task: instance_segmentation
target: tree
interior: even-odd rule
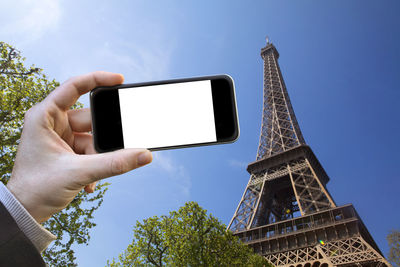
[[[164,215],[160,217],[156,216],[146,219],[142,222],[137,222],[134,228],[134,238],[132,242],[124,252],[119,255],[118,260],[113,259],[112,262],[108,261],[107,265],[111,267],[122,266],[272,266],[262,257],[254,253],[250,248],[239,241],[230,231],[226,231],[226,226],[217,219],[211,215],[207,215],[207,211],[203,209],[195,202],[188,202],[177,211],[170,212],[168,216]]]
[[[395,266],[400,266],[400,231],[396,230],[391,230],[387,237],[388,244],[390,248],[388,260]]]
[[[53,90],[60,84],[56,80],[51,80],[43,73],[42,69],[38,68],[33,65],[29,67],[25,67],[23,58],[18,50],[6,43],[0,41],[0,180],[6,185],[10,177],[23,125],[24,113],[35,104],[41,101]],[[59,238],[42,254],[45,260],[50,266],[76,266],[74,253],[71,249],[71,244],[87,244],[90,238],[89,230],[96,225],[93,221],[93,212],[98,209],[102,202],[103,197],[107,189],[107,183],[97,184],[95,193],[89,194],[83,191],[79,193],[76,197],[66,209],[56,214],[43,225]],[[78,103],[72,108],[77,108],[82,107],[82,104]]]

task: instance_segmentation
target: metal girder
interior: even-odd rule
[[[289,266],[293,265],[297,266],[302,263],[316,263],[314,262],[326,263],[326,262],[321,254],[317,249],[317,247],[308,247],[295,250],[283,252],[275,254],[271,254],[265,257],[269,262],[275,266]]]
[[[318,211],[330,208],[335,206],[335,204],[328,193],[325,187],[321,183],[315,173],[310,163],[307,158],[303,160],[306,166],[307,167],[301,168],[296,168],[290,171],[290,175],[293,187],[302,215],[312,212]]]
[[[332,264],[336,266],[352,264],[358,263],[362,265],[370,265],[375,263],[377,266],[380,262],[385,266],[391,266],[388,262],[360,236],[356,236],[351,238],[329,242],[328,242],[323,245],[317,245],[321,250],[324,257],[328,258]]]
[[[263,184],[259,183],[254,185],[248,185],[245,191],[234,215],[230,223],[228,228],[233,231],[238,231],[243,229],[247,229],[250,224],[255,209],[258,203],[259,197],[263,188]]]
[[[360,236],[356,236],[351,238],[324,243],[324,245],[318,245],[267,255],[265,257],[269,262],[275,266],[284,267],[322,266],[323,264],[327,264],[324,266],[391,266],[387,261]]]
[[[299,208],[302,215],[317,211],[323,210],[332,207],[336,206],[324,187],[320,182],[307,158],[301,158],[271,168],[258,173],[252,174],[244,194],[232,219],[229,225],[229,229],[235,232],[244,229],[250,229],[253,225],[257,225],[260,223],[253,223],[254,218],[258,212],[270,213],[273,212],[272,205],[273,198],[267,194],[264,188],[270,186],[267,181],[278,180],[285,177],[290,177],[292,191],[291,195],[295,197]],[[284,204],[288,203],[278,203],[274,206],[282,206],[281,214],[277,215],[282,219],[286,218],[283,209],[287,208],[292,211],[292,207]],[[259,211],[261,202],[270,207]],[[274,191],[274,185],[269,191]]]

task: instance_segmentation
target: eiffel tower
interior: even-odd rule
[[[263,117],[259,144],[256,161],[249,164],[247,170],[251,175],[243,195],[228,228],[245,243],[275,266],[311,267],[322,266],[391,266],[386,260],[351,203],[338,207],[326,188],[329,178],[311,148],[307,146],[298,125],[278,63],[279,54],[276,48],[267,38],[267,46],[261,49],[261,56],[264,61]]]

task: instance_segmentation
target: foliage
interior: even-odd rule
[[[3,42],[0,42],[0,180],[6,185],[11,174],[22,129],[24,116],[25,112],[35,104],[41,101],[53,90],[60,84],[57,81],[49,79],[40,69],[33,66],[27,68],[24,64],[25,59],[21,56],[20,52],[13,47]],[[89,195],[83,191],[79,193],[69,206],[64,210],[56,214],[43,225],[58,237],[51,247],[43,253],[43,257],[48,264],[52,266],[73,266],[75,258],[74,253],[71,249],[71,244],[87,244],[90,238],[89,230],[96,225],[93,221],[93,212],[98,209],[102,202],[102,199],[107,189],[107,183],[97,185],[95,193]],[[77,108],[82,107],[82,104],[78,103],[72,108]]]
[[[394,265],[392,266],[400,266],[400,231],[396,230],[391,230],[387,237],[388,244],[390,248],[388,260]]]
[[[207,215],[207,211],[203,209],[195,202],[188,202],[177,211],[173,211],[167,216],[156,216],[146,219],[142,223],[137,221],[134,231],[134,237],[133,241],[123,253],[119,255],[118,260],[113,259],[112,262],[108,261],[108,266],[116,267],[117,266],[270,266],[264,258],[258,255],[253,253],[249,247],[241,243],[230,231],[226,231],[226,226],[217,219],[211,215]]]

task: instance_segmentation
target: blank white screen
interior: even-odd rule
[[[216,141],[216,135],[210,79],[205,81],[200,81],[129,88],[119,89],[119,96],[124,144],[124,148],[152,148],[210,142]]]

